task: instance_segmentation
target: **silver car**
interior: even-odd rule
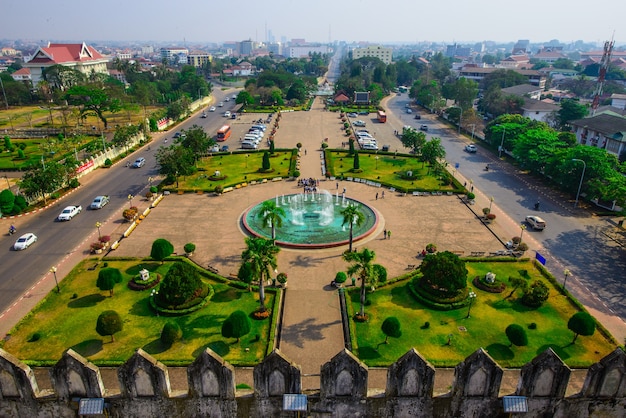
[[[31,233],[27,233],[19,237],[15,243],[14,242],[13,248],[14,250],[19,251],[24,250],[37,241],[37,237],[35,234]]]

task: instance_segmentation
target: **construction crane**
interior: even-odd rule
[[[595,88],[591,109],[591,116],[595,115],[596,110],[598,107],[602,93],[604,85],[605,77],[608,67],[611,61],[611,56],[614,44],[613,38],[611,41],[606,41],[604,45],[604,50],[602,58],[601,57],[599,72],[596,89]]]

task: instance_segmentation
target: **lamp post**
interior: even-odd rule
[[[95,225],[98,230],[99,240],[101,237],[101,232],[100,227],[102,226],[101,222],[96,222],[96,224]]]
[[[501,142],[498,152],[499,150],[499,158],[501,158],[503,147],[505,137],[506,127],[503,125],[502,124],[503,130],[501,141]]]
[[[566,288],[566,282],[568,278],[571,274],[571,273],[569,269],[565,269],[563,273],[564,273],[564,277],[563,288],[564,291]]]
[[[494,201],[494,197],[493,196],[491,197],[490,198],[489,213],[491,213],[491,211],[492,205]]]
[[[377,171],[377,166],[379,158],[378,156],[375,156],[375,168]]]
[[[471,124],[472,128],[472,132],[471,137],[472,141],[474,139],[475,129],[476,124],[475,126],[475,124]]]
[[[246,154],[246,160],[245,158],[246,164],[246,168],[248,168],[248,159],[250,155],[251,154]]]
[[[132,200],[134,196],[130,194],[127,197],[127,198],[129,201],[129,207],[132,207]]]
[[[520,243],[522,242],[523,234],[524,230],[526,230],[526,225],[522,224],[520,226],[521,231],[520,236]]]
[[[461,131],[462,118],[463,110],[459,105],[460,112],[458,128],[458,135],[460,135]]]
[[[55,283],[56,285],[57,293],[60,293],[60,290],[57,278],[56,271],[57,273],[57,269],[54,265],[52,268],[51,266],[50,272],[52,272],[54,276]]]
[[[477,296],[475,292],[474,291],[470,291],[468,295],[469,301],[468,312],[465,319],[470,318],[470,315],[472,304],[474,300]]]
[[[575,201],[574,208],[576,208],[579,200],[579,197],[583,181],[586,168],[586,164],[584,160],[578,159],[572,159],[572,161],[578,161],[583,163],[583,169],[582,171],[578,189]]]

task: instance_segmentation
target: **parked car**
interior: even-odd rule
[[[348,113],[347,116],[351,118],[355,118],[357,117],[357,113],[351,112],[352,113]]]
[[[209,151],[212,153],[215,153],[220,151],[220,149],[219,145],[216,144],[211,147]]]
[[[477,148],[476,145],[472,144],[469,144],[464,147],[465,151],[469,153],[475,153],[477,152]]]
[[[78,205],[76,206],[68,206],[58,215],[57,220],[60,221],[69,221],[75,216],[82,212],[82,206]]]
[[[18,251],[23,250],[27,248],[31,245],[37,241],[37,237],[35,234],[31,233],[26,233],[18,238],[16,242],[14,243],[13,248],[13,249]]]
[[[99,209],[103,208],[106,204],[108,204],[110,200],[109,196],[105,195],[100,195],[102,196],[97,196],[92,202],[90,206],[91,209]]]
[[[237,118],[237,114],[235,113],[231,113],[231,119],[235,119]]]
[[[382,147],[382,151],[388,152],[390,148],[390,145],[383,145]]]
[[[421,119],[421,115],[419,114],[415,114],[414,119],[420,120]]]
[[[215,106],[211,106],[209,109],[210,112],[214,112],[216,111],[216,107]]]
[[[181,133],[180,132],[176,132],[173,136],[174,139],[176,139],[180,137],[181,137]]]
[[[139,158],[137,158],[132,165],[133,168],[140,168],[144,166],[146,162],[145,158],[141,157]]]
[[[361,120],[358,120],[353,123],[353,126],[360,127],[364,127],[366,126],[366,122]]]
[[[229,150],[229,146],[227,145],[223,145],[220,150],[222,152],[228,152]]]
[[[546,226],[546,222],[541,218],[539,216],[533,215],[528,215],[530,216],[526,216],[525,220],[533,229],[538,230],[544,230]]]
[[[428,126],[424,124],[423,124],[421,125],[420,126],[420,130],[424,131],[428,131]]]
[[[369,115],[369,112],[367,111],[362,111],[358,112],[358,115]]]
[[[406,112],[407,114],[411,114],[412,113],[412,109],[408,108],[406,108]]]
[[[225,111],[224,113],[224,117],[229,117],[231,116],[231,112],[229,111]]]

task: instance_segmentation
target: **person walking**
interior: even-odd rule
[[[375,200],[378,200],[378,195],[379,197],[378,191],[375,196]]]
[[[385,195],[385,193],[386,192],[382,191],[382,195],[381,198],[384,199]]]
[[[384,239],[387,239],[387,231],[385,228],[383,232],[384,236]]]

